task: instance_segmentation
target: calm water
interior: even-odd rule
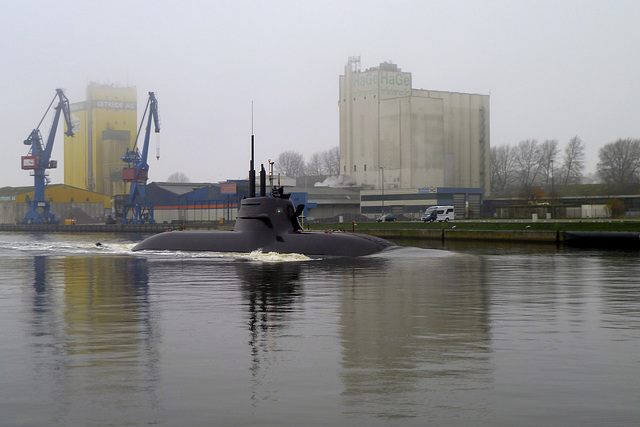
[[[253,254],[232,257],[215,254],[131,253],[133,236],[0,233],[0,361],[0,424],[9,426],[66,425],[350,425],[637,425],[640,421],[640,255],[636,252],[608,252],[558,249],[544,246],[474,244],[435,249],[402,248],[384,256],[345,260],[310,260]]]

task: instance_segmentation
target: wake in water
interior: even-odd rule
[[[405,246],[397,246],[385,250],[381,252],[367,256],[367,258],[380,258],[389,259],[408,258],[412,259],[421,258],[435,258],[446,257],[454,255],[456,253],[441,249],[429,249]]]
[[[248,253],[208,252],[162,251],[132,252],[132,248],[138,243],[134,242],[110,241],[95,242],[84,239],[72,240],[53,240],[41,239],[35,240],[25,239],[20,236],[15,239],[5,239],[0,242],[0,253],[29,253],[34,255],[57,256],[88,255],[124,255],[149,258],[169,259],[202,258],[229,258],[252,261],[272,263],[283,262],[297,262],[308,261],[312,259],[302,254],[284,254],[273,252],[264,253],[259,250]]]
[[[5,241],[0,243],[0,253],[13,251],[34,253],[36,255],[65,256],[72,255],[109,254],[122,254],[129,253],[136,243],[111,243],[106,245],[89,242],[59,241]]]
[[[311,261],[311,258],[302,254],[292,253],[283,253],[271,252],[263,253],[260,249],[249,253],[217,252],[204,251],[200,252],[194,251],[164,251],[147,251],[131,252],[128,254],[140,257],[151,258],[228,258],[251,261],[272,263],[283,262],[296,262]]]
[[[4,235],[0,241],[0,253],[31,253],[35,255],[56,256],[85,255],[123,255],[163,260],[196,258],[231,259],[269,263],[292,262],[305,262],[319,259],[296,253],[263,252],[259,250],[248,253],[171,251],[154,251],[132,252],[133,247],[138,243],[124,240],[114,240],[112,236],[99,242],[90,239],[93,238],[108,237],[97,235],[55,235],[51,234],[36,237],[24,235]],[[399,259],[404,258],[434,258],[450,256],[455,252],[437,249],[426,249],[414,247],[405,247],[397,246],[363,258]]]

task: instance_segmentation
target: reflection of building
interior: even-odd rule
[[[111,352],[115,354],[126,353],[134,360],[141,356],[141,341],[147,337],[141,331],[141,325],[149,315],[146,297],[148,289],[148,269],[145,259],[105,257],[66,256],[63,260],[64,284],[64,317],[67,334],[68,350],[70,354],[82,355],[88,359],[95,358],[95,363],[115,362],[123,365],[125,360],[114,358],[107,360],[95,356],[97,350]],[[117,310],[109,310],[108,307],[121,307]],[[101,342],[97,349],[96,341]]]
[[[394,64],[386,62],[361,72],[359,57],[350,58],[340,81],[340,173],[351,177],[359,185],[369,186],[374,191],[379,191],[381,198],[397,202],[385,204],[403,206],[428,194],[427,189],[448,188],[479,189],[488,195],[490,189],[489,108],[489,95],[484,95],[413,89],[411,73],[403,72]],[[406,189],[407,198],[385,197],[384,190]],[[469,191],[460,191],[463,195]]]
[[[101,425],[114,423],[113,407],[118,407],[120,414],[135,413],[150,404],[157,405],[156,386],[159,382],[159,331],[155,323],[148,292],[149,273],[146,259],[131,257],[120,257],[89,255],[39,256],[34,257],[33,304],[30,316],[35,350],[28,353],[32,356],[38,385],[43,391],[51,387],[52,393],[42,393],[39,405],[52,405],[56,425]],[[91,406],[89,419],[85,399],[75,399],[68,396],[90,396],[100,400],[100,404]]]
[[[105,85],[91,84],[87,87],[87,101],[70,104],[75,138],[65,137],[64,164],[64,179],[66,184],[108,195],[123,194],[127,192],[122,179],[122,169],[124,164],[120,158],[125,155],[127,148],[131,148],[137,132],[137,93],[135,87],[118,87]]]
[[[488,264],[482,258],[467,256],[446,256],[438,258],[423,259],[418,262],[388,262],[383,258],[367,260],[368,264],[357,265],[361,273],[345,276],[341,289],[340,334],[344,390],[342,395],[347,406],[369,405],[376,408],[376,413],[392,417],[418,417],[428,398],[431,407],[457,407],[456,394],[460,392],[460,377],[475,387],[487,387],[492,380],[490,345],[491,336],[490,295],[486,285],[489,273]]]

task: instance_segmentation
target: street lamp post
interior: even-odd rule
[[[274,188],[273,187],[273,167],[275,162],[272,162],[271,159],[268,159],[269,169],[269,177],[270,189]]]
[[[551,172],[551,210],[552,218],[555,218],[554,211],[555,196],[554,187],[554,176],[553,163],[553,159],[550,160]]]
[[[381,200],[382,206],[381,211],[382,209],[382,214],[384,214],[384,167],[380,167],[381,173],[381,188],[382,196]]]
[[[551,189],[552,201],[555,197],[554,190],[554,177],[553,160],[550,161],[551,171]]]

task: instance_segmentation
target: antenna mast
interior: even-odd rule
[[[254,122],[253,115],[253,100],[251,106],[251,125],[252,129],[251,138],[251,156],[250,160],[249,181],[249,197],[256,197],[255,180],[254,156],[254,129],[253,124],[254,126],[253,120]]]

